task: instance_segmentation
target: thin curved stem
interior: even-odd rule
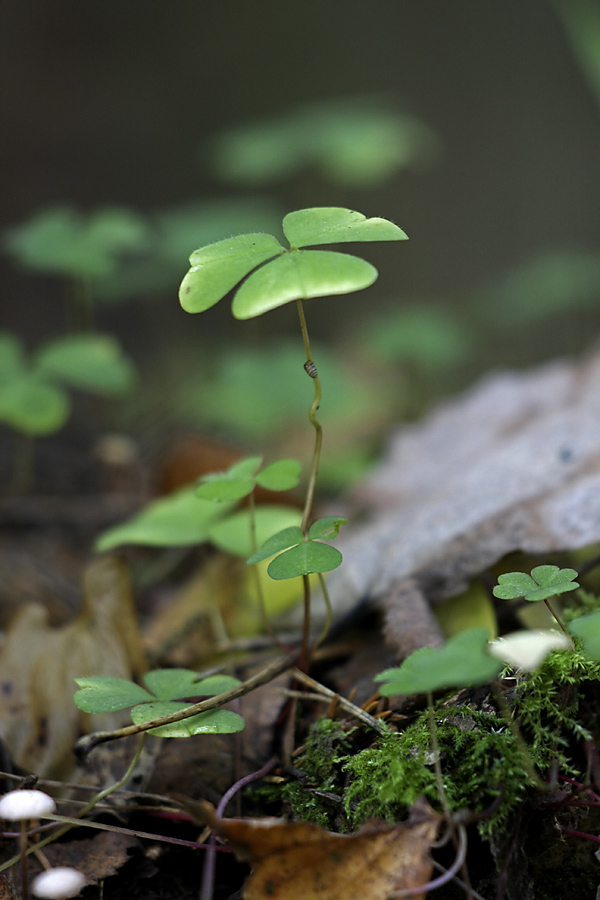
[[[315,431],[315,441],[311,471],[307,490],[301,528],[305,536],[309,527],[322,444],[323,432],[322,427],[316,416],[321,401],[322,391],[317,369],[313,359],[304,312],[301,299],[296,301],[306,359],[304,367],[308,374],[314,382],[315,396],[309,412],[309,419]]]
[[[323,642],[327,636],[333,619],[333,609],[328,591],[326,585],[325,579],[322,573],[319,573],[318,576],[325,603],[326,611],[326,616],[324,625],[320,635],[315,641],[311,649],[314,652]]]
[[[215,841],[215,834],[213,830],[210,837],[204,864],[200,896],[200,900],[212,900],[214,889],[214,883],[216,856],[217,847]],[[263,777],[275,766],[277,759],[273,756],[262,768],[240,779],[231,786],[222,797],[215,811],[216,817],[221,818],[229,802],[237,792],[248,784]]]

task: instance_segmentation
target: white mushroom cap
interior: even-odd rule
[[[60,900],[76,896],[86,884],[86,879],[83,874],[74,868],[66,867],[56,867],[43,872],[34,878],[31,885],[31,891],[34,896],[51,900]]]
[[[56,811],[56,805],[53,798],[41,791],[35,790],[14,790],[0,797],[0,818],[13,821],[19,821],[37,818],[50,815]]]

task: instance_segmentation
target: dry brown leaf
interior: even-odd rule
[[[390,616],[402,617],[398,609],[418,592],[433,604],[463,591],[469,580],[515,549],[538,554],[579,548],[600,541],[600,353],[581,363],[556,362],[525,373],[503,373],[489,376],[465,394],[441,406],[419,424],[403,427],[392,436],[386,456],[356,493],[356,508],[367,516],[367,524],[347,531],[337,544],[344,554],[344,564],[329,578],[329,591],[338,616],[366,598],[388,608]],[[408,636],[408,645],[398,649],[405,654],[421,644],[421,638]]]
[[[246,900],[378,900],[384,900],[394,891],[418,888],[428,882],[432,869],[429,851],[437,836],[440,819],[426,804],[422,804],[414,821],[396,826],[374,821],[355,834],[343,835],[328,832],[316,825],[304,823],[288,823],[278,819],[220,819],[212,812],[205,813],[208,824],[231,844],[239,859],[250,861],[252,872],[244,887],[243,896]],[[414,893],[415,900],[425,897],[426,892]]]
[[[143,674],[146,666],[127,569],[123,563],[112,557],[104,557],[89,565],[84,577],[84,604],[77,619],[62,628],[50,628],[44,608],[36,604],[26,605],[13,620],[0,651],[0,735],[18,766],[45,778],[65,780],[72,777],[76,766],[71,747],[80,735],[89,731],[115,728],[123,723],[123,712],[91,717],[76,709],[72,698],[77,687],[73,679],[80,676],[101,675],[129,678]]]

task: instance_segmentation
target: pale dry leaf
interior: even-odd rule
[[[441,817],[423,802],[414,821],[399,825],[371,822],[355,834],[342,835],[329,832],[316,825],[305,823],[290,823],[277,819],[220,819],[208,812],[206,819],[213,829],[230,843],[239,858],[250,862],[252,872],[243,889],[244,900],[340,900],[384,900],[394,891],[417,888],[427,883],[431,875],[432,865],[429,852],[437,837]],[[414,891],[414,900],[422,900],[426,893]]]
[[[68,780],[73,776],[76,764],[71,748],[79,736],[89,731],[116,728],[129,718],[122,713],[89,716],[78,710],[73,703],[76,677],[98,675],[128,678],[141,675],[146,666],[128,574],[125,564],[112,557],[104,557],[91,564],[84,575],[84,600],[82,610],[72,623],[58,629],[49,626],[45,609],[37,604],[26,605],[13,620],[0,651],[0,735],[18,766],[46,778]]]
[[[338,616],[366,599],[387,609],[390,617],[402,617],[397,607],[417,590],[432,604],[462,592],[470,580],[510,552],[545,553],[575,549],[600,541],[600,353],[580,363],[555,362],[527,372],[492,374],[463,395],[440,406],[419,424],[402,427],[392,436],[385,457],[355,494],[356,512],[366,517],[364,525],[346,530],[337,543],[345,563],[328,578],[329,592]],[[421,639],[405,635],[401,655],[421,645]]]

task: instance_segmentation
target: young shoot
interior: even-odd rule
[[[549,598],[574,590],[580,586],[574,579],[578,577],[576,570],[569,568],[562,569],[554,565],[542,565],[531,569],[531,575],[519,572],[507,573],[499,576],[498,580],[499,584],[493,590],[493,595],[500,599],[516,599],[522,597],[529,602],[538,602],[543,601],[563,632],[573,648],[573,643],[562,620],[549,603]]]

